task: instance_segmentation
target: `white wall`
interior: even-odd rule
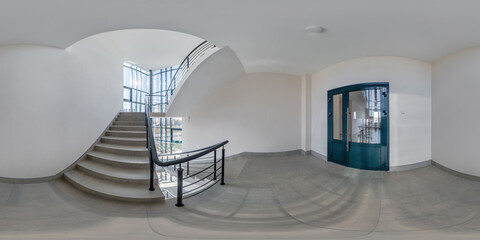
[[[228,82],[241,76],[245,73],[244,67],[234,52],[228,47],[223,47],[221,48],[213,48],[208,50],[200,57],[196,61],[182,77],[182,79],[176,88],[172,97],[167,106],[166,112],[167,116],[182,116],[190,114],[202,101],[216,91],[221,86]]]
[[[348,85],[370,82],[390,82],[390,166],[402,166],[417,163],[431,159],[431,65],[421,61],[398,57],[367,57],[345,61],[322,70],[312,76],[312,150],[323,155],[327,156],[327,90]]]
[[[183,150],[189,150],[207,146],[226,140],[231,140],[227,147],[227,155],[232,155],[243,152],[277,152],[301,149],[301,76],[272,73],[249,73],[225,84],[205,100],[199,104],[198,108],[188,116],[183,117]]]
[[[51,176],[61,172],[79,158],[99,136],[122,106],[122,67],[123,55],[113,47],[109,41],[97,36],[80,41],[66,50],[41,46],[18,45],[1,47],[0,52],[0,155],[0,177],[13,178],[35,178]]]
[[[476,176],[480,176],[480,164],[478,146],[480,135],[479,121],[480,121],[479,103],[480,75],[480,48],[474,48],[454,53],[438,60],[433,64],[432,83],[432,152],[433,160],[447,167],[460,172]]]

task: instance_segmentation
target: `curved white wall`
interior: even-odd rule
[[[0,54],[0,167],[0,177],[11,178],[37,178],[51,176],[57,174],[69,166],[83,154],[99,136],[122,106],[122,70],[123,56],[108,40],[100,37],[92,37],[81,41],[65,50],[42,46],[31,46],[23,45],[0,47]]]
[[[432,152],[433,160],[447,167],[460,172],[476,176],[480,176],[480,164],[478,146],[480,135],[479,120],[480,122],[479,103],[478,99],[480,86],[480,48],[473,48],[451,54],[438,60],[433,64],[432,99],[432,126],[433,130],[432,139]]]
[[[243,152],[280,152],[300,149],[301,141],[301,76],[273,73],[248,73],[225,84],[199,104],[197,108],[188,116],[183,116],[183,150],[189,150],[207,146],[226,140],[231,140],[227,147],[227,155],[232,155]]]
[[[431,65],[421,61],[398,57],[367,57],[345,61],[322,70],[312,76],[312,109],[312,119],[311,123],[312,127],[311,142],[312,150],[323,155],[327,156],[327,90],[348,85],[371,82],[390,82],[390,166],[393,167],[414,164],[431,159]]]
[[[167,106],[166,112],[167,116],[184,116],[189,114],[206,98],[216,91],[221,86],[228,82],[233,80],[243,75],[245,71],[242,64],[234,52],[228,47],[226,47],[209,49],[193,63],[184,75],[176,88],[172,97]]]

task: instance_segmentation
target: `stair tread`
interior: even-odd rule
[[[120,130],[108,130],[105,132],[118,133],[140,133],[138,134],[146,133],[146,131],[136,131]]]
[[[145,126],[145,120],[119,120],[117,119],[114,123],[114,125],[126,125],[141,126]]]
[[[124,163],[131,163],[148,164],[149,160],[148,156],[132,156],[117,154],[109,153],[98,151],[92,151],[87,154],[87,156],[89,155],[100,158],[108,160],[113,161]]]
[[[118,140],[131,141],[146,141],[146,138],[145,137],[141,138],[131,137],[121,137],[109,136],[105,136],[101,138],[104,139]]]
[[[113,177],[122,179],[143,180],[149,180],[149,170],[147,169],[131,168],[127,168],[115,166],[104,164],[90,160],[86,159],[78,163],[79,166],[90,170],[100,174]]]
[[[145,120],[141,121],[143,120],[137,120],[139,121],[133,120],[118,120],[118,119],[114,122],[123,122],[121,123],[127,122],[131,122],[141,124],[145,124]]]
[[[147,186],[143,184],[138,184],[120,183],[104,179],[94,177],[78,170],[79,169],[74,169],[64,174],[68,179],[85,188],[97,193],[107,196],[115,198],[119,198],[125,200],[164,200],[164,196],[162,192],[158,186],[156,191],[149,191]]]
[[[146,146],[140,146],[122,145],[114,144],[102,143],[98,143],[94,145],[96,146],[108,148],[121,150],[136,151],[145,151],[146,153],[147,149]]]
[[[138,128],[146,128],[145,125],[141,126],[135,125],[112,125],[115,127],[123,127]],[[127,131],[129,130],[125,130],[123,131]]]

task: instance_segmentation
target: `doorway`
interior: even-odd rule
[[[328,120],[328,161],[354,168],[369,170],[389,170],[389,83],[364,83],[333,89],[328,92],[328,110],[327,114]]]

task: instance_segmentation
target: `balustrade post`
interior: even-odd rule
[[[191,161],[188,161],[187,164],[187,177],[189,174],[189,162]],[[187,154],[187,158],[189,155],[190,154]]]
[[[182,168],[178,168],[177,173],[177,201],[176,205],[177,207],[181,207],[184,206],[183,201],[183,170]]]
[[[149,146],[149,140],[148,125],[148,121],[147,114],[146,112],[145,120],[145,124],[147,131],[147,135],[146,148],[150,147]]]
[[[152,191],[154,191],[155,190],[154,185],[154,164],[152,154],[151,147],[147,148],[149,149],[149,155],[150,171],[150,186],[149,190]]]
[[[222,174],[221,179],[221,185],[224,185],[225,184],[224,180],[225,170],[225,149],[223,145],[222,150],[222,163],[221,176]]]
[[[216,154],[217,156],[217,150],[215,150],[214,153],[214,159],[213,157],[214,163],[214,178],[212,179],[217,180],[217,163],[216,158],[217,160]]]

